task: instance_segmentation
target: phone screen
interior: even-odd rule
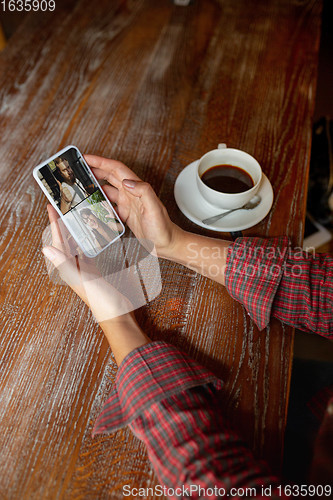
[[[71,234],[86,255],[92,257],[97,255],[124,233],[124,228],[110,202],[105,196],[98,183],[87,166],[79,150],[73,146],[69,146],[52,157],[44,163],[34,169],[34,176],[53,206],[57,209]]]

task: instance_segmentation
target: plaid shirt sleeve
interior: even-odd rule
[[[283,237],[268,239],[243,237],[238,239],[229,248],[225,276],[226,286],[231,296],[243,304],[250,315],[260,329],[265,328],[269,322],[271,315],[290,325],[306,331],[317,333],[329,337],[333,337],[333,258],[324,254],[310,255],[302,251],[291,251],[287,237]]]
[[[244,497],[244,488],[252,488],[250,498],[267,498],[263,491],[269,491],[269,498],[287,498],[277,489],[279,480],[271,475],[264,463],[255,459],[251,452],[227,422],[219,405],[218,393],[223,383],[206,369],[174,347],[164,342],[153,342],[132,351],[121,364],[117,374],[115,387],[96,422],[93,433],[112,432],[126,425],[146,444],[149,456],[160,481],[169,489],[167,495],[171,498],[186,497],[196,498]],[[261,329],[267,325],[272,314],[282,319],[287,317],[291,325],[295,321],[292,312],[295,303],[302,303],[304,315],[309,314],[313,321],[333,325],[329,315],[322,320],[319,316],[319,308],[325,305],[324,310],[328,310],[332,300],[330,293],[332,287],[331,260],[324,260],[314,264],[312,259],[301,258],[297,263],[305,271],[310,283],[306,285],[306,278],[289,280],[285,269],[295,264],[295,255],[289,252],[288,240],[284,237],[265,240],[258,238],[239,238],[229,249],[226,273],[226,285],[230,293],[236,300],[241,301]],[[307,286],[309,300],[303,300],[301,290]],[[320,297],[317,309],[312,307],[315,297]],[[242,488],[242,496],[236,495],[237,488]]]
[[[263,499],[262,488],[272,488],[270,498],[286,498],[278,496],[276,487],[280,482],[270,474],[266,465],[261,461],[255,459],[249,449],[231,428],[223,415],[223,411],[217,409],[218,404],[217,393],[222,388],[222,382],[206,369],[171,345],[161,341],[156,341],[137,348],[126,357],[119,368],[114,389],[96,422],[93,433],[112,432],[127,424],[136,436],[146,444],[150,460],[169,498],[182,498],[188,495],[193,499],[204,498],[219,498],[223,496],[232,496],[239,499],[233,488],[253,488],[251,498]]]

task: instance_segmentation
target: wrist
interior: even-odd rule
[[[165,259],[173,261],[177,261],[179,256],[180,251],[183,247],[184,242],[186,238],[186,232],[178,226],[172,222],[173,226],[169,245],[158,251],[158,256]]]
[[[150,338],[146,336],[137,323],[133,314],[129,313],[122,316],[99,323],[114,354],[118,367],[124,358],[132,351],[137,348],[150,342]]]

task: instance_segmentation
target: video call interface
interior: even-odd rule
[[[61,212],[65,216],[66,224],[76,236],[77,242],[85,252],[92,256],[96,255],[122,233],[122,227],[116,215],[110,206],[103,193],[96,184],[86,167],[78,152],[75,148],[70,148],[59,156],[40,168],[38,172],[38,177]]]

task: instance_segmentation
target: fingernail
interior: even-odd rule
[[[56,256],[56,255],[52,248],[50,247],[46,247],[42,249],[43,254],[50,260],[53,260]]]
[[[136,184],[136,181],[128,179],[124,179],[123,182],[123,184],[127,187],[132,189],[135,188]]]

